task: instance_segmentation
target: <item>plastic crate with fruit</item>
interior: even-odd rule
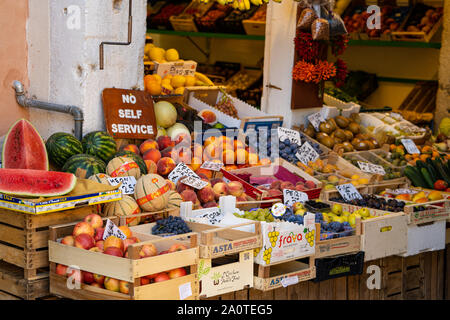
[[[204,32],[220,32],[219,21],[223,20],[232,10],[232,7],[227,5],[222,5],[215,3],[208,11],[208,12],[201,17],[195,19],[195,22],[199,31]]]

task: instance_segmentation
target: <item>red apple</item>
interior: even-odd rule
[[[142,245],[140,252],[139,253],[140,258],[151,257],[151,256],[155,256],[157,255],[157,251],[155,246],[152,244]]]
[[[90,248],[89,251],[94,252],[96,252],[103,253],[103,249],[102,251],[99,247],[93,246],[95,247]]]
[[[103,252],[104,250],[104,242],[102,239],[101,241],[97,241],[95,245],[97,247]]]
[[[64,276],[66,276],[67,272],[67,266],[61,264],[57,264],[56,269],[56,274]]]
[[[168,274],[170,279],[172,279],[184,276],[187,274],[185,269],[181,267],[176,269],[170,270]]]
[[[166,254],[170,252],[167,250],[163,251],[162,251],[158,254],[161,255]]]
[[[103,288],[103,285],[102,285],[98,283],[95,282],[91,284],[91,286],[99,288]]]
[[[170,278],[168,274],[164,272],[161,273],[160,273],[154,278],[154,282],[160,282],[168,280],[170,280]]]
[[[73,233],[72,235],[75,237],[79,235],[84,233],[88,234],[93,237],[94,235],[94,228],[88,223],[83,221],[76,224],[74,228]]]
[[[141,285],[145,285],[150,283],[150,279],[144,278],[146,277],[141,277],[140,279],[140,283]]]
[[[86,222],[88,223],[95,229],[103,227],[103,221],[100,215],[96,214],[90,214],[84,218],[84,222]]]
[[[104,240],[104,247],[105,249],[109,247],[118,247],[122,252],[124,248],[123,241],[123,240],[115,236],[110,236]]]
[[[61,242],[63,244],[71,246],[75,246],[75,240],[73,236],[67,236],[63,238]]]
[[[104,284],[105,288],[108,290],[116,292],[119,292],[119,280],[117,279],[112,278],[108,277],[105,277]]]
[[[85,271],[82,271],[83,282],[87,284],[91,284],[95,282],[95,280],[93,274],[93,273]]]
[[[119,285],[119,290],[120,292],[125,294],[129,294],[130,288],[130,283],[126,281],[120,280]]]
[[[94,238],[90,235],[85,233],[81,233],[83,234],[80,234],[75,237],[75,247],[88,250],[95,246],[95,242]]]
[[[155,278],[157,276],[158,276],[159,273],[155,273],[157,274],[153,274],[145,276],[143,277],[150,280],[151,280]]]
[[[99,285],[103,285],[104,284],[105,276],[103,275],[94,274],[93,276],[96,283],[101,284]]]
[[[123,257],[123,253],[122,250],[116,247],[109,247],[105,249],[103,253],[109,255],[120,257]]]
[[[95,235],[94,237],[95,241],[99,241],[103,240],[103,236],[104,232],[105,229],[102,227],[100,228],[96,228],[95,231]]]
[[[168,251],[171,253],[172,252],[180,251],[188,249],[183,245],[181,244],[175,244],[171,246]]]
[[[129,245],[136,243],[135,239],[137,238],[133,237],[132,238],[128,238],[123,241],[124,245],[124,252],[127,252],[127,249]]]

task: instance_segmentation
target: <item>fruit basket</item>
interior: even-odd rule
[[[189,3],[178,3],[176,4],[172,3],[168,3],[155,14],[148,17],[148,24],[149,28],[155,29],[168,30],[172,30],[172,25],[170,21],[170,16],[175,16],[181,14],[188,4]]]
[[[163,238],[135,231],[131,228],[132,235],[138,238],[140,242],[128,245],[126,257],[105,254],[63,244],[57,240],[72,234],[75,223],[62,225],[52,226],[50,230],[49,251],[49,259],[51,263],[50,282],[50,292],[55,295],[67,298],[81,300],[193,300],[198,299],[198,279],[197,270],[199,253],[198,244],[198,234],[193,233]],[[58,272],[61,265],[66,266],[77,266],[77,269],[87,273],[92,273],[94,280],[103,277],[104,288],[83,282],[69,289],[67,277]],[[179,274],[159,280],[154,277],[156,274],[175,269],[180,270]],[[118,219],[110,218],[114,223],[118,223]],[[86,277],[78,271],[79,277]],[[160,255],[154,255],[157,251]],[[151,279],[155,281],[150,284]]]
[[[215,3],[202,17],[194,19],[199,31],[204,32],[220,32],[220,28],[219,23],[222,19],[223,21],[227,15],[232,11],[232,7],[227,5],[222,5]]]
[[[213,2],[206,3],[202,3],[198,1],[192,1],[185,9],[180,15],[172,15],[170,18],[170,22],[172,26],[175,31],[194,32],[198,32],[197,25],[196,27],[195,20],[196,18],[200,18],[213,6]]]
[[[251,8],[246,11],[234,10],[224,19],[219,20],[218,22],[221,32],[225,33],[246,34],[243,26],[243,20],[250,18],[256,11],[259,7],[255,6],[251,6]]]

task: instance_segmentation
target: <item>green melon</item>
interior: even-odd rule
[[[107,132],[99,131],[95,131],[89,133],[84,136],[82,140],[83,152],[87,154],[95,156],[102,160],[102,161],[107,162],[112,157],[113,157],[116,152],[116,148],[117,148],[115,140]]]
[[[71,156],[83,153],[83,148],[81,143],[76,137],[71,134],[62,132],[57,132],[52,135],[47,139],[46,146],[49,157],[52,163],[61,168]]]
[[[84,178],[88,179],[89,177],[98,173],[106,173],[106,164],[100,159],[94,156],[86,154],[78,154],[69,158],[62,168],[62,171],[72,173],[76,175],[80,178]],[[84,177],[83,175],[84,171],[82,171],[77,174],[78,169],[85,170],[86,172]]]

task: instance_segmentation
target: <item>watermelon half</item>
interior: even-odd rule
[[[47,197],[64,195],[72,191],[76,184],[77,179],[74,174],[69,173],[50,171],[26,169],[0,169],[0,192],[7,194],[21,196],[40,196]]]
[[[4,141],[2,155],[2,168],[17,169],[24,169],[45,170],[49,170],[48,158],[46,148],[43,140],[31,123],[24,119],[20,119],[11,127]]]

